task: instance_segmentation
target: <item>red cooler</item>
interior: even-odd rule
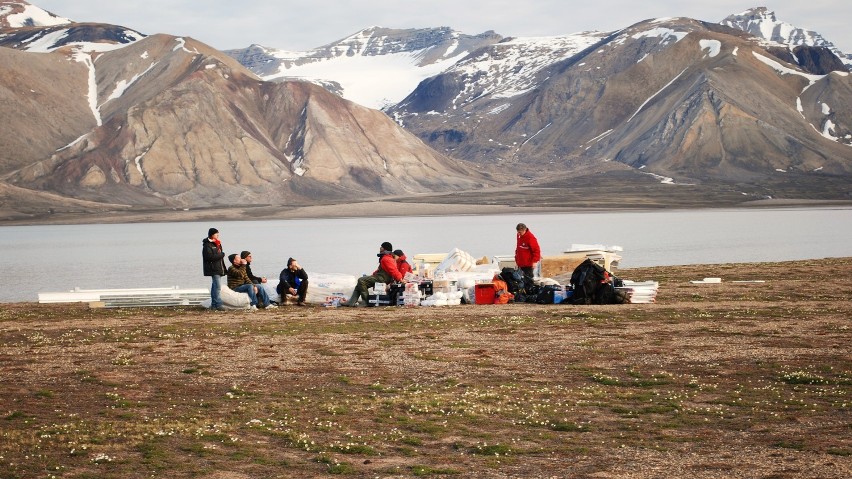
[[[495,291],[493,283],[484,283],[482,284],[475,284],[475,304],[494,304],[495,298]]]

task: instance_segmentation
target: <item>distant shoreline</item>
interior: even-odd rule
[[[625,208],[582,206],[573,207],[557,206],[511,206],[494,204],[484,205],[467,204],[402,202],[388,199],[355,203],[293,207],[277,206],[251,206],[174,210],[135,210],[111,211],[100,213],[64,213],[49,215],[0,219],[0,226],[18,226],[90,224],[149,223],[195,221],[283,220],[296,219],[337,219],[350,218],[473,215],[624,212],[676,210],[735,209],[759,209],[817,207],[852,207],[852,201],[832,200],[763,200],[746,202],[735,205],[727,204],[716,206],[645,205]]]

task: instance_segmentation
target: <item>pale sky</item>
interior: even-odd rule
[[[778,20],[818,32],[846,53],[852,52],[852,2],[845,0],[776,0],[770,4],[723,0],[689,3],[678,0],[601,0],[597,1],[547,0],[337,0],[194,0],[155,0],[133,1],[109,0],[29,0],[33,4],[58,15],[79,22],[99,22],[121,25],[147,34],[162,33],[192,37],[219,49],[235,49],[257,44],[278,49],[301,51],[331,43],[370,26],[394,28],[421,28],[446,26],[466,34],[477,34],[491,29],[504,36],[546,36],[567,34],[587,30],[611,31],[623,28],[644,19],[664,17],[687,17],[715,23],[730,14],[739,13],[756,6],[766,6],[776,12]]]

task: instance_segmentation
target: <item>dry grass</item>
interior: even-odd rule
[[[194,309],[90,310],[78,305],[6,304],[0,311],[0,478],[63,477],[212,477],[217,478],[346,476],[359,477],[852,477],[852,355],[850,349],[852,258],[766,264],[711,265],[623,270],[620,276],[636,280],[655,279],[662,282],[657,304],[606,306],[525,305],[358,309],[289,308],[257,313],[217,313]],[[691,285],[689,279],[722,276],[722,285]],[[731,283],[754,278],[767,283]]]

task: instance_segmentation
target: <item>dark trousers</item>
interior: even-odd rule
[[[534,269],[531,265],[530,267],[521,267],[519,268],[522,272],[524,276],[530,280],[534,279]]]
[[[358,279],[352,298],[350,300],[351,305],[354,305],[357,301],[359,297],[366,306],[368,299],[368,290],[374,286],[376,282],[389,283],[393,281],[393,279],[389,274],[382,270],[378,270],[374,275],[368,276],[363,276]]]
[[[308,286],[308,280],[302,280],[297,290],[296,295],[298,299],[298,302],[305,302]],[[289,289],[282,292],[282,303],[286,302],[287,298],[290,294]]]

